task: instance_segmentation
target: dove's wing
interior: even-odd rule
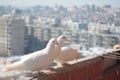
[[[79,54],[76,49],[75,49],[68,47],[63,47],[61,48],[61,52],[55,59],[55,61],[60,62],[62,64],[66,61],[67,61],[79,58]]]
[[[50,67],[51,63],[52,64],[55,57],[55,55],[53,54],[55,51],[55,44],[53,40],[55,39],[51,40],[50,41],[45,49],[38,51],[35,52],[30,54],[25,57],[24,56],[24,60],[23,57],[21,60],[14,63],[6,67],[7,70],[37,70],[44,69]]]
[[[43,50],[40,50],[26,55],[21,56],[20,59],[23,59],[27,57],[31,56],[35,54],[41,53],[41,55],[45,53],[44,50],[45,52],[44,48]]]

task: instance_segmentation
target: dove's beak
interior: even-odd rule
[[[69,41],[67,40],[69,39],[65,38],[66,41]]]
[[[58,41],[57,43],[56,41],[56,45],[59,45]]]

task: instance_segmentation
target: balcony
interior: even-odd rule
[[[76,61],[70,61],[69,64],[70,64],[69,66],[57,67],[58,68],[54,71],[46,72],[46,74],[37,75],[37,76],[35,75],[30,76],[32,77],[23,77],[20,79],[24,80],[22,79],[26,80],[30,79],[35,80],[120,80],[120,63],[118,62],[119,60],[118,61],[114,59],[108,58],[97,56],[90,56],[83,58],[79,59]]]

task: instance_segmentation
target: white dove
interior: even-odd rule
[[[78,50],[71,47],[62,47],[61,49],[61,53],[56,57],[54,61],[60,63],[61,64],[65,64],[65,62],[76,59],[80,58],[79,57],[79,53],[76,51]],[[58,41],[58,43],[59,43],[59,42]]]
[[[65,35],[61,35],[57,38],[57,42],[60,42],[58,44],[60,45],[55,45],[55,54],[59,55],[61,52],[61,48],[65,40],[66,42],[67,40],[67,39]],[[49,69],[54,70],[55,70],[55,67],[53,67]],[[39,74],[39,71],[38,71],[36,72],[35,73],[35,74]],[[28,56],[26,55],[22,57],[23,58],[24,57],[25,59],[25,56]],[[41,73],[41,72],[40,71],[40,73]]]
[[[7,66],[6,66],[5,70],[7,71],[16,70],[28,70],[32,71],[46,69],[50,68],[51,64],[52,64],[54,59],[57,55],[55,52],[55,44],[57,44],[57,40],[54,38],[50,39],[50,40],[47,45],[46,48],[42,49],[44,50],[37,51],[31,54],[30,54],[24,58],[23,58],[19,61],[13,63]]]
[[[57,54],[61,53],[61,48],[65,40],[66,42],[67,40],[67,39],[65,35],[60,35],[57,39],[57,43],[58,41],[59,45],[55,45],[55,53]],[[31,54],[26,54],[28,55],[25,55],[19,58],[23,59],[30,55]],[[34,54],[33,52],[32,54]]]
[[[61,48],[65,40],[66,42],[67,40],[67,39],[65,35],[62,35],[57,38],[57,43],[58,41],[59,45],[55,45],[55,53],[60,54],[61,52]]]

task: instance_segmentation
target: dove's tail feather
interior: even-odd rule
[[[8,71],[17,70],[22,70],[24,68],[22,63],[20,62],[17,62],[13,63],[5,67],[4,71]]]

